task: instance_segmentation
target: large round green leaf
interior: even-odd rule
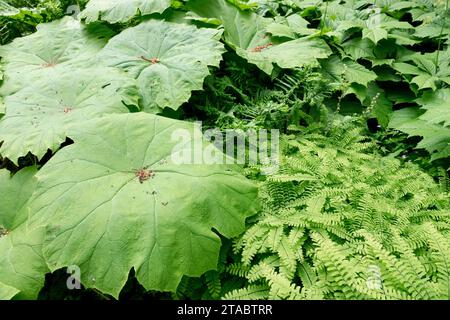
[[[124,113],[129,111],[123,103],[138,105],[138,94],[134,81],[115,68],[99,68],[81,69],[77,71],[68,70],[63,68],[56,72],[52,78],[44,79],[21,90],[5,99],[6,111],[5,117],[0,120],[0,141],[4,141],[0,148],[0,154],[16,163],[19,157],[25,156],[30,152],[41,159],[49,149],[55,152],[66,139],[71,130],[90,119],[112,113]]]
[[[0,170],[0,284],[14,288],[21,292],[16,297],[23,299],[32,299],[36,298],[44,283],[44,277],[48,270],[42,256],[41,247],[43,239],[43,229],[39,228],[31,230],[27,229],[28,207],[28,201],[36,186],[37,181],[35,178],[36,168],[27,168],[20,171],[11,178],[10,173],[6,170]],[[7,291],[12,294],[11,288]]]
[[[395,111],[389,123],[389,127],[406,133],[410,136],[420,136],[424,138],[418,143],[417,147],[426,149],[431,155],[432,160],[444,159],[450,156],[450,128],[421,119],[424,114],[420,108],[408,107]],[[423,103],[423,100],[418,100],[422,103]],[[424,99],[427,100],[428,96]]]
[[[1,119],[5,112],[4,100],[2,96],[0,96],[0,119]]]
[[[7,45],[0,47],[0,55],[2,62],[5,75],[4,83],[0,90],[0,94],[7,95],[15,92],[21,88],[27,86],[31,83],[47,78],[53,77],[53,71],[59,67],[69,65],[75,68],[89,66],[93,64],[92,59],[99,50],[104,46],[108,39],[112,34],[110,30],[100,26],[86,27],[78,21],[70,17],[66,17],[60,20],[49,23],[39,25],[36,32],[28,36],[15,39],[13,42]]]
[[[216,39],[219,31],[208,29],[199,29],[193,26],[152,20],[128,29],[112,39],[99,54],[99,61],[105,65],[124,69],[133,77],[137,79],[140,91],[143,98],[144,110],[149,112],[156,113],[167,107],[176,109],[190,98],[192,90],[202,90],[203,80],[209,73],[208,66],[218,66],[223,52],[223,45]]]
[[[215,230],[227,238],[243,233],[245,218],[256,213],[257,206],[257,190],[253,183],[241,176],[239,167],[228,165],[177,164],[172,159],[175,145],[178,155],[191,153],[190,146],[201,134],[192,124],[144,113],[133,113],[126,115],[112,115],[93,121],[73,136],[75,143],[59,151],[38,173],[39,185],[31,203],[31,226],[47,225],[46,241],[43,250],[47,262],[52,271],[70,265],[78,265],[81,270],[81,281],[87,287],[95,288],[117,297],[127,278],[131,268],[135,269],[138,280],[148,290],[175,291],[183,275],[198,276],[209,270],[216,268],[221,241]],[[181,142],[173,139],[174,134],[181,134],[181,129],[187,139]]]
[[[106,21],[110,23],[126,22],[135,16],[138,12],[143,15],[155,13],[161,13],[171,6],[171,0],[90,0],[87,5],[85,10],[81,12],[80,18],[83,19],[88,23],[99,20]]]

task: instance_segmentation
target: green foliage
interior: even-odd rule
[[[71,136],[76,143],[59,152],[37,174],[38,185],[29,204],[28,193],[23,192],[24,201],[19,203],[23,211],[19,215],[22,229],[15,230],[15,225],[6,220],[3,225],[12,232],[2,236],[1,252],[12,254],[18,265],[31,260],[28,252],[14,253],[18,245],[34,252],[31,248],[42,246],[42,256],[38,262],[46,264],[53,271],[75,264],[81,268],[81,281],[86,288],[94,288],[117,298],[128,277],[130,270],[134,267],[138,281],[148,290],[175,291],[183,275],[198,276],[216,267],[221,241],[212,228],[229,238],[237,235],[243,231],[245,218],[256,213],[259,204],[254,201],[258,189],[239,173],[239,169],[228,165],[178,165],[170,155],[177,143],[167,143],[175,132],[183,130],[195,138],[193,125],[183,122],[143,113],[136,113],[131,115],[118,115],[100,118],[77,129]],[[0,280],[8,285],[11,280],[13,285],[29,297],[39,289],[36,279],[42,279],[45,273],[40,269],[25,270],[19,273],[26,280],[16,281],[10,277],[9,267],[0,269]],[[8,205],[15,205],[18,182],[13,184],[6,181],[1,185],[4,189],[2,201],[6,202],[6,214],[16,214]],[[191,154],[191,147],[185,140],[177,149],[180,154]],[[6,260],[12,260],[7,256],[1,256]]]
[[[108,1],[0,0],[0,299],[110,298],[237,299],[448,299],[449,222],[450,96],[449,1],[342,0],[114,0]],[[260,184],[260,194],[238,166],[212,165],[176,165],[170,156],[175,148],[189,155],[191,140],[175,145],[172,133],[182,130],[202,136],[189,121],[201,120],[205,129],[280,129],[284,145],[278,173],[264,177],[263,168],[246,167],[247,176]],[[81,268],[83,291],[67,293],[65,268],[75,263]],[[248,218],[257,212],[259,201],[264,206],[257,217]]]
[[[144,15],[155,13],[161,13],[171,6],[171,0],[112,0],[108,1],[98,0],[93,0],[88,2],[87,6],[80,16],[81,19],[85,19],[87,24],[88,23],[100,20],[106,21],[110,23],[127,22],[138,13]]]
[[[48,270],[42,255],[43,228],[37,228],[30,230],[27,225],[29,199],[36,188],[37,181],[35,177],[37,168],[31,167],[21,170],[12,177],[7,170],[0,170],[0,191],[2,195],[0,202],[0,228],[2,231],[0,234],[0,252],[2,252],[0,259],[0,270],[1,283],[16,290],[14,295],[21,299],[35,299],[43,285],[44,281],[44,277]],[[11,292],[10,288],[7,292]]]
[[[328,109],[347,115],[363,113],[375,118],[384,129],[388,127],[394,110],[405,108],[404,102],[411,103],[407,107],[419,107],[417,103],[428,90],[446,89],[449,80],[448,41],[448,2],[433,3],[429,1],[410,1],[397,4],[393,1],[379,1],[375,3],[360,1],[319,1],[312,3],[297,1],[273,1],[277,4],[268,9],[268,1],[258,2],[259,8],[241,6],[235,2],[222,0],[209,1],[206,6],[202,0],[190,0],[187,5],[187,18],[194,23],[205,24],[210,27],[223,27],[223,41],[241,57],[272,77],[269,88],[265,81],[248,95],[245,84],[232,81],[235,73],[225,69],[225,78],[213,80],[218,87],[199,108],[219,117],[219,126],[245,127],[247,123],[239,114],[243,104],[250,102],[251,106],[245,108],[244,114],[256,114],[265,119],[256,121],[265,123],[268,115],[276,121],[269,120],[269,126],[283,128],[286,122],[298,124],[298,117],[291,118],[293,107],[283,104],[266,103],[275,83],[292,74],[287,69],[300,69],[304,72],[317,72],[323,74],[323,82],[328,82],[330,90],[326,90],[324,102]],[[445,147],[424,141],[416,147],[428,149],[434,161],[448,158],[448,153],[440,151]],[[228,90],[227,97],[239,102],[239,106],[214,106],[215,96],[219,101],[223,96],[223,89]],[[414,133],[420,136],[427,137],[429,129],[423,128]],[[331,50],[316,51],[324,40]],[[301,115],[301,121],[307,122],[311,112]],[[301,54],[295,51],[306,44],[308,48]]]
[[[0,2],[0,45],[3,45],[13,40],[14,38],[26,35],[35,31],[35,27],[40,23],[45,22],[49,22],[55,19],[61,18],[65,13],[71,13],[67,11],[70,5],[81,5],[86,1],[60,0],[4,0]]]
[[[2,283],[0,283],[0,300],[9,300],[13,298],[19,291],[16,289],[12,287],[6,285]]]
[[[264,208],[259,219],[235,244],[235,251],[241,255],[241,263],[228,272],[246,278],[248,286],[225,294],[225,298],[238,299],[266,298],[273,299],[308,299],[315,298],[338,299],[448,299],[450,271],[447,261],[450,253],[449,194],[441,191],[430,177],[411,164],[401,165],[398,160],[383,158],[373,152],[375,146],[352,121],[336,122],[325,134],[313,131],[301,136],[291,135],[285,137],[285,148],[279,173],[268,177],[259,190]]]
[[[449,66],[448,43],[444,40],[449,38],[448,19],[448,0],[434,3],[427,1],[412,1],[396,3],[392,1],[380,1],[375,3],[347,1],[343,3],[336,1],[329,1],[319,6],[323,14],[320,23],[322,32],[333,43],[340,56],[332,56],[322,64],[326,76],[333,80],[337,88],[342,91],[342,98],[338,100],[338,110],[345,112],[345,103],[349,95],[356,97],[372,116],[376,117],[383,127],[387,127],[391,119],[393,110],[400,109],[389,125],[410,135],[415,135],[425,137],[416,147],[430,151],[432,160],[448,159],[447,144],[448,133],[445,128],[440,127],[435,123],[426,123],[420,120],[404,125],[399,119],[411,115],[418,106],[424,106],[419,102],[427,95],[433,94],[426,89],[437,90],[444,90],[448,85]],[[357,68],[362,70],[361,63],[365,68],[366,72],[355,74],[341,67],[349,61]],[[403,102],[413,103],[412,99],[418,103],[404,109]],[[440,112],[446,108],[442,105],[435,108],[435,112]],[[392,86],[402,88],[400,92],[391,88]]]
[[[96,54],[101,50],[113,33],[109,28],[105,27],[99,26],[94,30],[83,25],[72,17],[66,17],[46,24],[40,24],[37,28],[37,32],[22,38],[18,38],[10,44],[0,47],[0,54],[2,60],[4,75],[3,84],[0,90],[0,94],[6,96],[15,93],[29,84],[39,82],[46,78],[51,77],[62,68],[67,67],[71,70],[75,70],[92,66]]]
[[[63,68],[52,73],[52,77],[40,82],[33,84],[6,98],[5,105],[7,114],[0,123],[0,135],[3,142],[0,148],[0,153],[17,164],[19,158],[25,156],[30,152],[40,160],[49,150],[56,151],[64,141],[88,119],[114,113],[125,113],[129,111],[125,105],[138,106],[138,93],[134,81],[112,68],[89,68],[72,72],[68,69]],[[74,78],[80,79],[77,83],[72,82]]]
[[[204,1],[200,0],[194,0],[189,2],[188,8],[201,17],[218,19],[224,27],[224,41],[235,50],[237,54],[245,59],[249,62],[257,65],[260,69],[268,74],[272,74],[274,68],[274,64],[282,68],[287,69],[312,65],[318,65],[318,58],[325,58],[330,55],[331,51],[325,42],[321,39],[304,37],[286,42],[271,38],[267,33],[267,27],[272,21],[272,19],[265,18],[251,12],[243,11],[224,0],[210,0],[206,6]]]

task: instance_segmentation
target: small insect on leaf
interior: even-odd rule
[[[73,109],[74,108],[67,107],[65,108],[64,108],[63,112],[67,114],[68,113],[70,113]]]
[[[155,175],[155,173],[151,170],[146,169],[148,168],[142,168],[137,171],[135,175],[139,178],[139,181],[141,184],[146,181],[154,177]]]

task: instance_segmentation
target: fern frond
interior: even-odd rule
[[[224,295],[223,299],[226,300],[264,300],[268,298],[269,296],[269,290],[268,286],[264,285],[250,285],[246,287],[229,292],[228,293]]]

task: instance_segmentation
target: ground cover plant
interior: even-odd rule
[[[335,0],[154,0],[26,1],[0,1],[0,299],[442,299],[450,299],[450,1]],[[279,148],[270,155],[275,162],[253,161],[252,132],[269,132],[259,149],[278,143]],[[244,141],[244,150],[227,147],[234,141]]]

